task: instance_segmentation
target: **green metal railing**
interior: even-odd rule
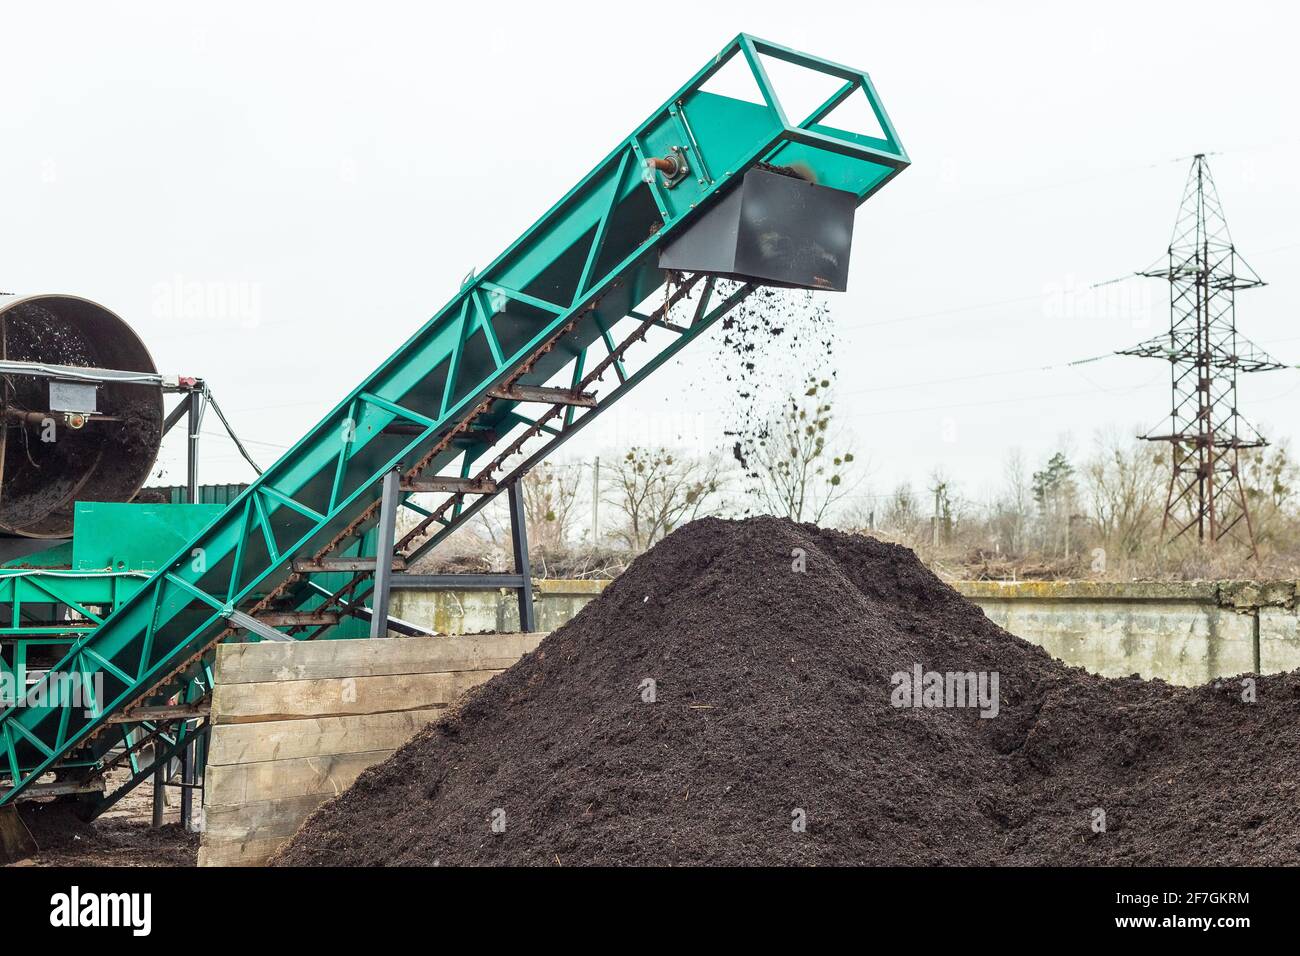
[[[0,714],[0,769],[7,777],[0,804],[11,801],[43,774],[72,760],[94,760],[112,746],[109,717],[174,695],[195,676],[205,650],[232,633],[233,611],[253,613],[300,598],[304,577],[292,561],[341,553],[376,520],[380,478],[395,467],[408,475],[434,475],[458,463],[463,477],[485,456],[498,466],[515,454],[530,462],[509,434],[521,430],[546,440],[546,454],[745,298],[747,285],[712,301],[713,280],[674,289],[670,302],[681,301],[687,288],[703,291],[689,326],[667,322],[668,309],[648,315],[639,310],[667,278],[657,267],[657,251],[758,162],[805,167],[818,182],[868,198],[909,162],[866,74],[742,34],[729,44],[597,165],[589,174],[338,404],[326,417],[69,652],[53,670],[100,677],[104,691],[88,710],[24,700]],[[619,379],[615,389],[584,414],[563,407],[530,419],[521,403],[489,396],[487,392],[522,385],[544,386],[560,377],[583,389],[605,371]],[[841,81],[837,89],[809,116],[791,123],[764,66],[768,56]],[[420,508],[422,540],[403,539],[410,556],[434,546],[482,506],[487,494],[466,508],[462,494],[439,509]],[[736,56],[749,66],[761,103],[706,92],[702,87]],[[622,364],[637,335],[617,346],[612,332],[630,316],[643,340],[650,327],[668,331],[668,341],[635,373]],[[879,126],[879,136],[837,129],[830,114],[853,95],[864,95]],[[689,157],[691,174],[670,186],[646,172],[646,160],[677,149]]]
[[[149,576],[142,572],[80,572],[56,569],[0,569],[0,606],[6,613],[0,624],[0,644],[8,648],[8,654],[0,654],[0,674],[7,675],[13,686],[26,688],[28,651],[32,647],[71,647],[101,624],[108,614],[139,588]]]

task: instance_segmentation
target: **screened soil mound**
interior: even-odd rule
[[[277,860],[281,865],[554,864],[1280,864],[1300,862],[1300,676],[1258,678],[1255,703],[1245,702],[1239,678],[1188,690],[1153,681],[1094,677],[1003,631],[899,546],[769,517],[732,522],[706,518],[679,529],[642,557],[570,622],[310,818]],[[894,675],[917,665],[927,672],[997,672],[998,709],[898,707]],[[807,569],[793,570],[800,551]]]

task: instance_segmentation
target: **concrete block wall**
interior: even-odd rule
[[[520,629],[516,592],[504,590],[480,591],[428,591],[401,589],[393,592],[391,613],[398,618],[431,627],[441,634],[478,634],[488,632],[512,632]],[[538,631],[548,632],[567,622],[587,603],[599,595],[609,582],[601,580],[572,580],[541,579],[533,581]]]
[[[1138,675],[1190,686],[1245,672],[1275,673],[1300,668],[1300,585],[1296,582],[1191,582],[1135,583],[1030,581],[1026,582],[958,582],[953,587],[983,608],[989,618],[1012,633],[1042,646],[1061,660],[1106,676]],[[513,592],[425,592],[395,591],[395,615],[454,635],[518,629],[517,605]],[[603,581],[540,580],[534,585],[540,630],[550,631],[569,620],[608,583]]]
[[[1296,638],[1295,585],[1228,582],[1108,583],[1102,582],[962,582],[955,587],[982,607],[989,618],[1010,632],[1038,644],[1063,661],[1106,676],[1140,675],[1189,686],[1245,672],[1278,672],[1300,667],[1300,642]]]
[[[1261,608],[1258,615],[1259,629],[1258,635],[1262,673],[1268,673],[1293,670],[1300,667],[1300,608],[1293,606],[1292,608],[1272,607]],[[1296,592],[1300,598],[1300,586]]]

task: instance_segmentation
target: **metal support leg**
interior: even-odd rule
[[[536,624],[532,593],[525,511],[523,495],[522,479],[511,482],[508,491],[511,525],[511,537],[514,554],[514,572],[523,578],[518,593],[520,629],[527,634],[536,631]]]
[[[382,478],[382,499],[377,539],[375,577],[372,593],[370,638],[388,637],[388,617],[392,570],[392,561],[395,537],[396,512],[399,505],[400,491],[400,471],[392,470]]]
[[[195,741],[195,749],[194,776],[198,793],[200,812],[202,814],[205,801],[206,787],[206,770],[210,738],[210,724],[208,720],[203,720],[196,734]],[[195,831],[199,831],[203,828],[201,816],[201,823],[195,826]]]
[[[193,786],[195,779],[195,740],[187,723],[182,732],[186,734],[186,741],[180,752],[180,774],[181,788],[180,811],[182,827],[184,832],[192,832]]]
[[[192,504],[198,503],[198,469],[199,437],[206,396],[201,392],[192,392],[188,400],[188,418],[187,429],[188,437],[187,460],[187,501]]]
[[[154,749],[154,757],[157,767],[154,772],[152,802],[152,826],[157,829],[163,825],[164,817],[164,804],[166,773],[165,761],[158,761],[158,753],[161,748],[159,742],[155,741],[153,745]]]

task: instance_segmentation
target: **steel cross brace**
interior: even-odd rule
[[[418,526],[398,544],[408,568],[494,499],[500,490],[515,486],[537,464],[552,454],[575,434],[600,410],[606,408],[667,361],[683,347],[741,304],[757,287],[742,284],[711,309],[716,283],[708,278],[688,327],[655,356],[631,375],[622,377],[613,390],[598,399],[597,406],[574,420],[567,417],[559,433],[504,477],[496,481],[498,492],[482,495],[458,513],[456,522],[441,522],[443,526],[433,535],[417,543]],[[634,343],[644,340],[646,330],[661,321],[665,310],[661,309],[641,318],[642,324],[628,335],[620,345],[612,346],[608,356],[584,380],[583,388],[588,388],[616,363]],[[424,586],[495,587],[509,586],[510,582],[474,581],[472,575],[422,576],[395,575],[396,580],[410,580],[397,586],[418,586],[415,581],[426,577]],[[356,577],[332,596],[325,606],[342,600],[347,593],[356,601],[366,594],[367,576],[363,574]],[[556,405],[532,422],[536,425],[562,412],[574,412],[572,407]],[[451,503],[462,496],[454,495],[440,507],[427,514],[425,525],[435,522]],[[508,455],[503,454],[479,476],[486,479]],[[581,353],[574,367],[581,369],[584,357]],[[451,581],[454,576],[464,578],[459,582]]]

